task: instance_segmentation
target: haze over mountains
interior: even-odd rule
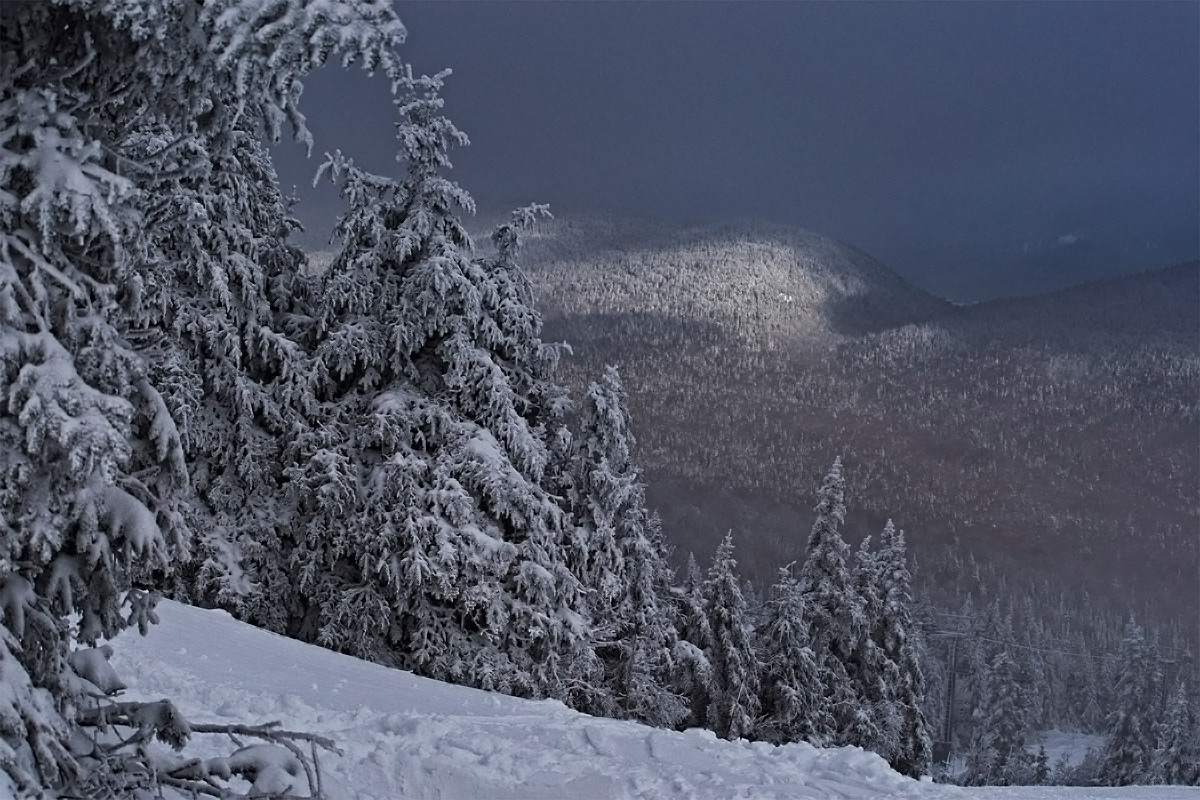
[[[545,339],[569,341],[574,354],[564,359],[564,379],[579,389],[608,362],[620,366],[630,399],[651,501],[680,557],[707,558],[725,530],[734,529],[745,574],[761,580],[803,553],[819,476],[839,453],[846,463],[852,533],[877,533],[888,516],[907,532],[921,559],[968,554],[1019,580],[1047,580],[1179,620],[1196,619],[1200,545],[1196,538],[1200,465],[1200,266],[1195,262],[1033,297],[955,307],[910,285],[860,251],[818,235],[784,227],[746,224],[697,228],[600,217],[574,217],[552,221],[529,244],[523,258],[547,325]]]

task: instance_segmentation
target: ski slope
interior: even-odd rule
[[[144,638],[130,632],[119,638],[112,662],[129,687],[125,697],[150,700],[171,697],[192,722],[252,723],[281,720],[285,728],[325,734],[336,740],[344,755],[324,754],[321,764],[330,795],[347,800],[392,800],[410,798],[513,800],[617,798],[671,799],[862,800],[869,798],[929,798],[1063,800],[1200,800],[1196,788],[1069,789],[1033,787],[965,789],[915,781],[896,774],[879,757],[856,748],[818,749],[802,743],[778,748],[764,743],[726,742],[705,731],[674,732],[578,714],[557,701],[528,701],[441,683],[337,654],[247,626],[222,612],[200,610],[164,600],[157,610],[162,621]]]

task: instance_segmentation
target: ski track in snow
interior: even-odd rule
[[[172,699],[190,721],[251,724],[279,720],[285,729],[319,733],[333,738],[345,755],[321,754],[321,765],[330,797],[348,800],[394,800],[400,798],[448,798],[454,800],[591,800],[595,798],[797,800],[859,800],[888,797],[1057,800],[1125,799],[1200,800],[1200,790],[1189,788],[1070,789],[1049,787],[963,789],[914,781],[892,772],[880,757],[857,748],[818,749],[802,743],[778,747],[759,742],[724,742],[705,730],[676,732],[578,714],[556,701],[528,701],[447,684],[365,662],[253,628],[222,612],[202,610],[166,601],[159,604],[160,623],[144,638],[133,632],[120,636],[112,662],[128,687],[126,699]],[[228,753],[232,748],[217,737],[197,737],[188,753],[206,756]]]

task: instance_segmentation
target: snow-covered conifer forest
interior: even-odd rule
[[[451,157],[468,139],[442,111],[450,73],[423,75],[402,60],[405,29],[386,0],[13,0],[0,6],[0,791],[17,797],[62,798],[440,796],[499,790],[468,777],[484,747],[504,756],[507,794],[602,793],[606,796],[722,796],[724,781],[751,765],[759,782],[853,797],[937,795],[920,777],[975,784],[1200,784],[1200,722],[1190,633],[1109,610],[1088,618],[1086,598],[1013,588],[996,572],[990,594],[928,588],[946,560],[915,564],[905,532],[874,505],[856,519],[855,483],[891,473],[868,453],[833,443],[789,492],[813,514],[790,531],[794,553],[757,582],[738,568],[743,530],[686,560],[653,504],[641,457],[663,460],[661,413],[632,414],[643,369],[577,359],[544,334],[540,303],[575,303],[522,261],[552,221],[548,208],[531,203],[478,234],[471,195],[450,178]],[[264,682],[231,673],[223,695],[205,661],[244,665],[246,657],[293,689],[289,674],[333,681],[339,669],[373,687],[435,692],[428,716],[488,701],[517,727],[449,747],[453,727],[381,720],[364,691],[361,714],[392,756],[392,778],[369,786],[335,765],[367,746],[358,732],[347,747],[303,698],[267,703]],[[394,94],[396,171],[373,175],[332,142],[312,142],[300,101],[306,74],[341,67],[385,75]],[[864,372],[883,354],[939,339],[923,322],[947,310],[876,266],[844,268],[837,253],[786,296],[789,304],[873,281],[891,294],[841,306],[829,324],[865,336],[862,351],[835,351]],[[273,169],[268,144],[287,134],[324,153],[315,170],[344,200],[332,251],[318,270],[294,241],[298,225]],[[543,726],[550,737],[578,729],[596,753],[639,769],[633,784],[556,782],[517,768],[511,740],[533,748]],[[1041,734],[1057,726],[1100,737],[1086,758],[1049,758]],[[794,330],[771,316],[772,347],[794,336],[809,349],[830,345],[821,326]],[[721,761],[708,786],[669,772],[671,757]],[[158,599],[171,597],[167,619],[173,656],[154,651]],[[1197,364],[1173,353],[1160,374],[1194,386]],[[436,752],[443,784],[417,781],[424,751]],[[686,307],[694,342],[716,341],[695,307]],[[182,604],[223,611],[291,642]],[[636,741],[652,758],[612,754]],[[581,750],[556,744],[561,759],[580,759]],[[1042,611],[1052,602],[1061,610],[1055,628]]]

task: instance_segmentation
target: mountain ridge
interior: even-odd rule
[[[1067,583],[1120,603],[1129,598],[1165,612],[1200,572],[1195,493],[1200,467],[1192,443],[1200,430],[1200,283],[1196,261],[1048,293],[956,307],[912,286],[850,248],[814,234],[778,232],[778,226],[654,227],[650,236],[628,221],[597,238],[588,225],[564,219],[529,243],[525,260],[549,338],[567,339],[575,353],[563,360],[563,378],[578,392],[607,362],[619,365],[625,378],[652,502],[662,512],[669,542],[704,559],[726,529],[735,528],[747,574],[768,581],[776,567],[801,555],[811,519],[809,491],[836,454],[845,460],[851,498],[851,538],[867,535],[893,515],[923,558],[960,547],[1035,578],[1053,574],[1055,553],[1079,566]],[[814,291],[775,303],[795,270],[812,268]],[[809,244],[808,254],[837,253],[823,264],[805,260],[795,244]],[[831,265],[850,265],[847,280],[830,279]],[[1186,596],[1179,610],[1192,614],[1197,599]],[[867,295],[874,302],[829,304]],[[624,234],[634,243],[623,251],[617,245]],[[1127,534],[1145,528],[1146,542]],[[660,273],[677,268],[674,282]],[[606,247],[588,252],[600,237]]]
[[[740,335],[747,345],[773,347],[827,341],[834,334],[874,329],[925,319],[945,311],[949,304],[913,286],[863,252],[825,236],[785,226],[757,222],[675,227],[628,218],[584,217],[549,221],[526,245],[522,258],[547,321],[578,313],[664,314],[680,320],[714,322]],[[608,265],[601,287],[589,272],[589,265],[599,262]],[[766,335],[764,341],[754,342],[752,334]],[[649,284],[656,292],[642,291]]]

